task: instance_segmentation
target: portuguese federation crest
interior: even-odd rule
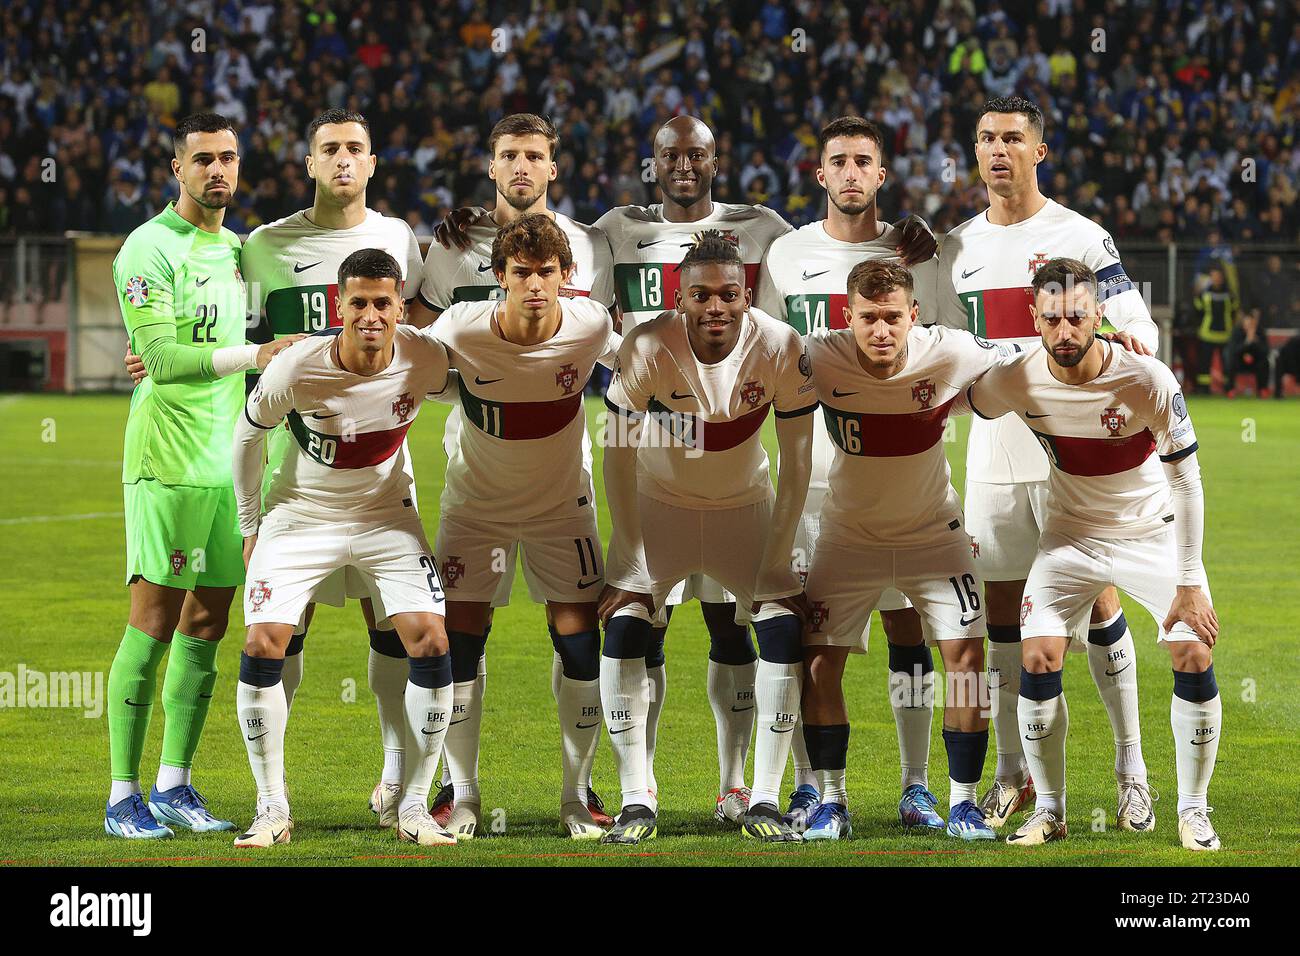
[[[765,388],[759,381],[750,381],[743,384],[740,394],[741,398],[751,409],[756,408],[765,396]]]
[[[186,555],[182,549],[173,549],[170,553],[170,562],[173,575],[179,576],[186,566],[188,560]]]
[[[564,363],[559,371],[557,371],[555,377],[556,385],[562,388],[565,395],[571,394],[577,385],[579,378],[579,373],[571,363]]]
[[[258,611],[270,598],[273,591],[266,580],[259,580],[254,582],[249,588],[248,597],[250,608],[254,611]]]
[[[1126,423],[1126,416],[1117,409],[1119,408],[1107,407],[1100,416],[1101,423],[1109,432],[1113,436],[1118,436],[1120,432],[1124,427]]]
[[[459,580],[465,575],[465,566],[457,556],[452,555],[447,557],[443,562],[442,569],[442,582],[447,589],[456,588]]]
[[[936,394],[936,386],[930,379],[924,379],[912,387],[912,398],[920,403],[921,409],[925,410],[930,408]]]
[[[414,400],[410,393],[404,393],[392,402],[391,411],[397,417],[399,425],[405,423],[413,410],[414,404]]]

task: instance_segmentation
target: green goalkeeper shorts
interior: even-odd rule
[[[242,556],[243,540],[238,525],[236,504],[232,485],[218,488],[168,485],[151,478],[124,484],[125,518],[127,541],[127,584],[140,577],[154,584],[188,590],[198,587],[232,587],[242,585],[246,576]]]

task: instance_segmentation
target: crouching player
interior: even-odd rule
[[[851,835],[845,782],[849,725],[842,687],[845,662],[885,589],[897,588],[916,606],[939,645],[947,677],[943,734],[950,776],[947,834],[967,840],[994,838],[975,799],[989,740],[982,640],[986,632],[981,587],[943,447],[944,424],[968,385],[1001,360],[1005,352],[963,331],[918,327],[911,273],[899,265],[878,258],[855,265],[847,279],[846,329],[813,332],[808,338],[809,357],[835,451],[820,520],[821,534],[805,586],[811,607],[803,714],[804,730],[812,769],[822,771],[822,803],[810,818],[804,839],[840,839]],[[916,798],[935,813],[936,798],[925,788]],[[916,670],[925,666],[917,646]]]
[[[968,390],[971,408],[986,419],[1014,412],[1032,429],[1051,462],[1047,518],[1024,592],[1020,621],[1024,655],[1018,708],[1019,728],[1038,796],[1034,812],[1008,843],[1034,846],[1066,837],[1065,744],[1069,721],[1062,685],[1062,666],[1069,635],[1106,587],[1119,587],[1144,606],[1159,623],[1159,640],[1170,650],[1174,674],[1171,716],[1178,778],[1178,832],[1183,846],[1191,850],[1218,850],[1221,843],[1208,817],[1207,795],[1222,731],[1221,706],[1211,659],[1219,628],[1202,562],[1203,500],[1193,427],[1175,377],[1159,360],[1124,351],[1094,337],[1102,318],[1096,274],[1080,261],[1060,258],[1041,266],[1033,279],[1034,321],[1043,345],[992,371]]]
[[[445,347],[430,335],[399,322],[403,313],[402,268],[386,251],[365,248],[348,256],[339,267],[336,308],[343,328],[314,336],[287,350],[250,395],[234,436],[234,482],[247,571],[245,619],[249,625],[238,685],[238,716],[258,791],[258,811],[249,829],[235,840],[236,847],[265,847],[289,841],[289,807],[284,788],[283,747],[288,709],[281,681],[286,647],[316,587],[339,568],[355,568],[396,629],[410,660],[405,695],[406,747],[396,832],[400,839],[425,845],[455,844],[455,838],[432,819],[427,808],[429,790],[445,738],[452,695],[443,595],[436,566],[415,507],[404,438],[426,395],[447,388],[449,368]],[[286,419],[295,441],[261,505],[265,434]]]
[[[622,811],[603,841],[631,845],[656,835],[657,795],[650,790],[646,769],[646,722],[650,695],[644,659],[651,632],[673,586],[692,574],[707,574],[737,597],[736,624],[753,622],[760,650],[754,695],[758,730],[752,796],[740,826],[745,836],[771,842],[800,840],[777,808],[778,793],[799,711],[802,654],[801,631],[807,608],[789,557],[811,472],[812,417],[818,402],[800,336],[790,326],[750,307],[743,262],[736,244],[714,229],[704,233],[682,260],[675,310],[634,328],[624,341],[606,399],[612,415],[605,432],[605,478],[613,528],[605,589],[599,607],[607,632],[601,665],[601,698],[622,787]],[[774,410],[780,451],[778,488],[774,495],[760,431],[770,409]]]

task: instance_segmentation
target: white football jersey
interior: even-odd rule
[[[824,219],[805,226],[772,241],[759,272],[754,305],[773,316],[787,322],[801,334],[848,327],[844,315],[847,304],[847,279],[851,270],[862,261],[880,259],[899,261],[896,251],[902,233],[889,224],[879,223],[882,232],[873,242],[853,243],[838,240],[826,233]],[[824,428],[815,428],[809,506],[815,508],[826,489],[835,446]],[[935,322],[934,300],[937,258],[913,267],[914,297],[919,307],[919,325]]]
[[[448,464],[441,511],[506,523],[570,513],[594,502],[590,468],[582,445],[587,431],[582,393],[597,361],[616,350],[618,341],[608,308],[588,298],[559,298],[563,319],[555,336],[537,345],[517,345],[498,336],[493,316],[501,304],[494,301],[463,302],[449,307],[428,330],[446,345],[451,366],[459,371],[459,391],[463,422]]]
[[[675,296],[680,287],[678,266],[700,232],[714,228],[736,237],[745,268],[747,288],[754,288],[760,263],[773,240],[791,231],[792,227],[776,212],[763,206],[714,202],[710,215],[696,222],[678,223],[664,219],[662,204],[616,207],[605,214],[595,223],[608,237],[613,252],[615,293],[622,316],[622,331],[626,333],[639,324],[675,307]]]
[[[409,513],[415,491],[404,438],[427,394],[446,389],[449,368],[446,348],[432,336],[409,325],[397,325],[393,359],[386,369],[370,377],[342,369],[332,352],[337,333],[323,333],[304,340],[278,354],[247,399],[245,413],[250,423],[262,429],[276,428],[285,419],[294,444],[273,479],[263,507],[268,516],[280,509],[298,518],[320,523],[380,519],[394,513]]]
[[[914,327],[908,335],[908,359],[902,371],[887,379],[875,379],[862,368],[856,342],[850,330],[817,331],[808,336],[808,352],[826,423],[836,447],[820,521],[821,539],[844,545],[906,549],[924,546],[957,527],[962,515],[959,498],[952,486],[943,438],[952,403],[981,375],[1005,359],[1003,349],[960,330]]]
[[[345,257],[363,248],[380,248],[393,256],[403,271],[403,295],[408,301],[414,299],[420,287],[422,263],[418,242],[408,223],[367,208],[364,220],[355,227],[344,229],[323,228],[309,221],[307,209],[255,229],[243,246],[241,269],[249,290],[251,312],[268,324],[275,339],[298,333],[311,333],[342,325],[336,309],[338,271]]]
[[[937,299],[940,324],[965,329],[992,341],[1010,340],[1025,346],[1040,342],[1030,311],[1032,278],[1038,267],[1055,257],[1078,258],[1097,273],[1106,319],[1115,328],[1132,334],[1154,350],[1158,347],[1159,333],[1137,286],[1127,276],[1111,236],[1094,222],[1048,198],[1040,210],[1025,221],[1008,226],[992,225],[985,212],[956,227],[946,236],[940,250]],[[994,483],[1014,483],[1047,480],[1050,466],[1030,431],[1011,417],[989,422],[977,418],[972,424],[967,453],[967,480]]]
[[[1041,346],[994,370],[970,389],[970,401],[977,416],[993,418],[1010,412],[1020,419],[1052,463],[1045,530],[1077,537],[1138,538],[1157,533],[1173,521],[1172,496],[1160,461],[1175,461],[1196,451],[1197,441],[1182,393],[1173,373],[1161,362],[1106,343],[1096,344],[1110,353],[1110,363],[1097,378],[1080,386],[1061,383],[1050,373],[1050,355]]]
[[[493,219],[469,227],[468,232],[472,245],[466,250],[444,248],[436,241],[430,245],[423,267],[423,283],[418,291],[425,305],[439,312],[459,302],[504,299],[505,291],[498,283],[491,266],[491,250],[499,228]],[[601,230],[556,213],[554,219],[569,240],[575,268],[570,282],[561,288],[561,295],[587,297],[609,308],[614,305],[612,263],[609,241]]]
[[[646,413],[638,459],[638,488],[641,493],[674,506],[695,509],[734,508],[766,499],[772,492],[768,458],[761,440],[761,427],[770,409],[783,418],[810,413],[818,406],[802,339],[792,328],[753,308],[747,313],[734,350],[717,364],[701,364],[690,345],[684,316],[672,311],[637,327],[625,337],[606,397],[610,410],[624,416]]]

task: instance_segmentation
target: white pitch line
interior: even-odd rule
[[[124,512],[118,511],[114,512],[101,512],[60,515],[41,515],[13,518],[0,518],[0,525],[10,525],[30,523],[41,523],[76,520],[88,520],[106,518],[118,518],[124,516]]]

